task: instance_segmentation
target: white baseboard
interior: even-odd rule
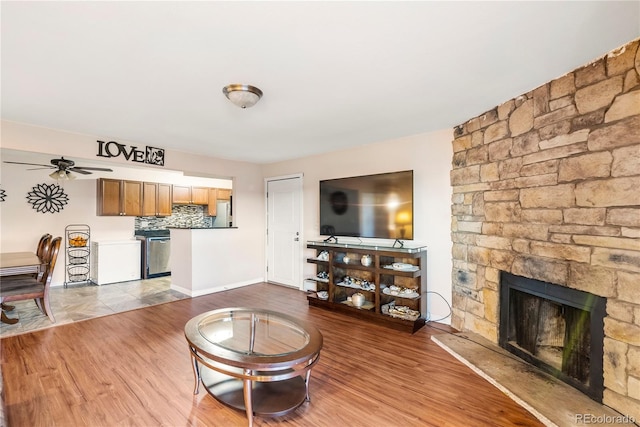
[[[170,288],[184,294],[188,295],[192,297],[196,297],[233,289],[250,285],[263,282],[263,278],[258,278],[249,280],[215,287],[202,289],[195,291],[172,284]]]

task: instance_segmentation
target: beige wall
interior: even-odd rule
[[[319,237],[319,180],[403,170],[414,170],[414,200],[415,232],[414,241],[406,244],[425,244],[428,248],[428,258],[427,267],[428,289],[440,293],[450,304],[451,300],[451,254],[450,221],[451,188],[449,180],[452,152],[451,144],[452,130],[445,130],[375,143],[351,149],[263,166],[264,177],[274,177],[302,173],[304,190],[303,240],[313,240]],[[449,308],[441,297],[429,293],[429,313],[434,320],[449,315]],[[304,264],[304,277],[315,275],[313,266]],[[340,238],[340,241],[356,241],[358,239]],[[382,242],[390,245],[393,241]],[[305,255],[312,253],[307,250]]]
[[[318,210],[319,180],[339,177],[413,169],[415,184],[415,243],[426,244],[429,250],[428,273],[429,289],[444,296],[430,295],[429,311],[434,319],[448,315],[451,296],[450,188],[449,174],[452,151],[450,142],[452,136],[451,129],[399,139],[381,142],[353,149],[268,165],[261,165],[210,158],[171,151],[166,152],[166,169],[182,171],[186,174],[233,178],[234,200],[234,221],[240,231],[231,249],[243,263],[247,278],[263,277],[265,265],[265,225],[264,178],[299,173],[304,173],[304,220],[303,240],[318,238],[319,228]],[[78,180],[63,183],[64,189],[70,201],[59,214],[44,214],[34,211],[24,198],[34,184],[50,181],[41,175],[36,179],[33,171],[17,167],[2,167],[2,187],[7,193],[6,201],[0,204],[1,251],[30,250],[36,245],[38,236],[46,232],[61,236],[67,223],[87,223],[91,226],[94,241],[130,238],[134,228],[134,217],[98,217],[95,213],[95,180]],[[2,148],[69,156],[75,159],[96,160],[97,139],[115,140],[132,146],[137,143],[101,136],[99,137],[43,128],[2,120]],[[64,280],[64,269],[57,269],[53,285],[61,285]],[[119,158],[108,159],[114,166],[131,166],[127,162]],[[314,273],[304,264],[305,275]],[[146,168],[157,172],[157,168]]]
[[[3,252],[34,250],[40,235],[48,232],[54,235],[63,235],[65,225],[79,223],[88,224],[92,231],[92,240],[115,240],[133,238],[134,217],[105,217],[96,215],[96,179],[80,179],[60,183],[70,200],[61,212],[54,214],[37,212],[26,201],[26,196],[35,184],[54,183],[48,176],[49,170],[29,171],[27,167],[1,164],[1,187],[6,193],[5,202],[0,202],[0,248]],[[142,167],[151,179],[164,182],[176,180],[185,181],[183,177],[166,177],[162,170],[172,170],[213,177],[228,177],[233,179],[234,205],[234,222],[239,228],[234,244],[227,249],[243,262],[243,271],[247,280],[264,276],[264,216],[255,212],[264,213],[263,184],[260,166],[248,163],[206,158],[179,152],[166,151],[166,168]],[[86,135],[38,127],[7,121],[1,121],[1,151],[9,149],[71,157],[79,163],[80,158],[95,162],[97,151],[97,140],[113,140],[130,145],[144,145],[109,137]],[[64,281],[64,268],[56,268],[52,286],[61,286]],[[116,168],[133,166],[120,158],[111,158],[108,165]],[[113,172],[114,177],[121,178],[123,172]],[[59,262],[64,263],[63,257]]]

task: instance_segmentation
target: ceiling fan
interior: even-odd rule
[[[58,159],[51,159],[51,165],[8,161],[4,161],[4,163],[17,164],[36,166],[41,166],[38,168],[33,168],[28,170],[51,169],[57,169],[48,176],[56,180],[69,180],[77,178],[70,172],[79,173],[85,175],[91,174],[91,171],[99,171],[112,172],[112,169],[95,167],[75,166],[75,162],[62,157]]]

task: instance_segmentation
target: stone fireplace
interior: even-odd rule
[[[452,169],[453,310],[452,325],[459,330],[475,332],[496,343],[500,341],[499,332],[505,313],[500,308],[502,274],[508,274],[594,295],[605,301],[606,309],[598,331],[589,330],[590,344],[602,347],[594,367],[602,366],[602,402],[623,414],[640,420],[640,61],[639,40],[635,40],[586,65],[467,121],[454,129]],[[513,315],[517,318],[525,317],[528,310],[540,310],[554,322],[571,322],[580,312],[559,315],[563,308],[523,297],[522,306]],[[550,328],[541,339],[551,341],[561,336]],[[594,343],[593,338],[600,335],[603,343]],[[583,352],[571,357],[585,358]]]

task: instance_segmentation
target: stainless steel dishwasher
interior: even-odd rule
[[[165,235],[161,236],[148,235],[142,236],[135,236],[142,241],[142,277],[146,279],[149,278],[171,275],[170,266],[170,237]]]

